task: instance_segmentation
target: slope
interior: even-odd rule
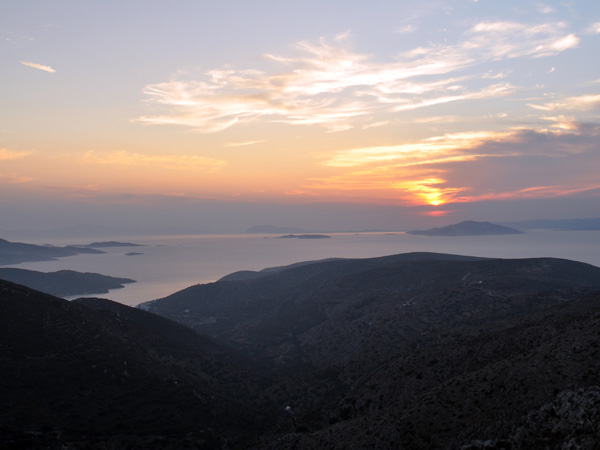
[[[163,448],[172,442],[192,448],[221,448],[227,444],[246,442],[269,422],[260,401],[254,401],[256,408],[249,405],[260,384],[265,382],[255,365],[228,349],[180,325],[135,309],[103,300],[88,300],[69,302],[0,280],[0,368],[2,408],[0,415],[0,447],[59,448],[64,445],[91,448],[123,447],[142,448]]]

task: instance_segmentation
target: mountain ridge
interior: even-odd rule
[[[135,308],[93,297],[69,302],[0,280],[0,358],[8,363],[0,366],[0,395],[8,400],[0,407],[0,449],[35,442],[34,448],[86,447],[91,449],[118,448],[188,448],[278,450],[398,448],[447,450],[561,448],[595,449],[600,411],[600,267],[556,258],[503,259],[429,253],[409,253],[376,258],[323,260],[267,269],[244,279],[228,279],[192,287]]]

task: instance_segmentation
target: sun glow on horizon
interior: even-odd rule
[[[0,15],[0,42],[13,53],[2,74],[3,121],[0,130],[0,196],[11,201],[21,196],[89,199],[176,197],[183,201],[209,198],[219,202],[367,204],[428,210],[428,216],[442,215],[450,203],[463,212],[476,203],[527,201],[572,196],[593,203],[600,180],[600,87],[598,58],[593,58],[600,50],[600,4],[585,1],[568,7],[556,0],[540,14],[540,6],[509,0],[501,9],[490,2],[459,2],[444,0],[430,12],[405,2],[390,3],[385,9],[353,4],[341,15],[330,15],[332,5],[311,0],[306,3],[282,2],[275,8],[240,1],[234,18],[225,2],[187,2],[175,10],[157,1],[147,6],[148,21],[138,21],[139,9],[126,2],[113,28],[120,40],[102,39],[108,7],[101,2],[87,8],[99,14],[72,15],[75,0],[35,13],[17,1]],[[73,42],[85,38],[87,60],[70,45],[47,45],[43,43]],[[44,25],[59,22],[84,26],[60,28]],[[197,26],[199,17],[211,17],[210,26]],[[275,27],[253,28],[267,18]],[[111,71],[97,69],[111,61]]]

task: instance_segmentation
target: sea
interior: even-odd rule
[[[48,272],[66,269],[134,279],[136,282],[98,296],[132,306],[143,302],[162,298],[192,285],[213,282],[230,273],[242,270],[254,270],[328,258],[365,258],[412,252],[432,252],[500,258],[556,257],[578,261],[600,266],[600,231],[577,231],[533,230],[524,234],[512,235],[449,237],[416,236],[401,232],[383,233],[332,233],[328,239],[281,238],[275,235],[245,234],[241,235],[131,236],[104,236],[93,241],[115,241],[139,244],[139,247],[118,247],[102,248],[105,254],[72,256],[51,261],[22,263],[12,267]],[[89,244],[80,240],[57,239],[26,241],[37,244],[64,245]],[[138,255],[126,255],[133,252]]]

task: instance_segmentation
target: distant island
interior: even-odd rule
[[[82,254],[101,254],[105,252],[93,248],[76,246],[71,246],[59,247],[48,245],[39,245],[16,242],[11,242],[0,238],[0,265],[4,265],[17,264],[22,262],[39,261],[45,261],[54,260],[58,258]]]
[[[136,283],[134,279],[112,277],[95,273],[85,273],[69,270],[63,270],[45,273],[37,271],[15,268],[0,268],[0,279],[14,282],[45,293],[61,297],[78,295],[99,294],[103,294],[107,293],[112,289],[124,288],[123,284]]]
[[[393,232],[397,230],[366,229],[330,229],[308,230],[300,228],[290,227],[283,227],[271,225],[260,225],[251,227],[245,230],[245,234],[304,234],[327,233],[370,233]]]
[[[129,252],[124,254],[126,255],[124,256],[136,256],[143,255],[143,253],[137,252]]]
[[[522,231],[512,228],[487,222],[465,221],[456,224],[443,227],[424,230],[415,230],[405,232],[412,235],[437,236],[470,236],[495,235],[524,234]]]
[[[289,227],[282,227],[270,225],[257,225],[259,226],[254,226],[247,229],[245,231],[246,234],[280,234],[285,233],[289,234],[300,233],[311,233],[312,231],[307,230],[299,228]]]
[[[138,247],[143,245],[133,243],[123,242],[109,241],[105,241],[107,242],[94,242],[90,244],[80,246],[82,247],[91,248],[100,248],[121,247]]]
[[[294,234],[290,234],[286,235],[276,237],[280,239],[323,239],[330,238],[332,237],[328,235],[314,234],[302,234],[298,235]]]
[[[520,229],[542,229],[568,231],[587,231],[600,230],[600,217],[596,218],[569,219],[555,220],[549,220],[541,219],[510,222],[502,222],[499,224]]]

